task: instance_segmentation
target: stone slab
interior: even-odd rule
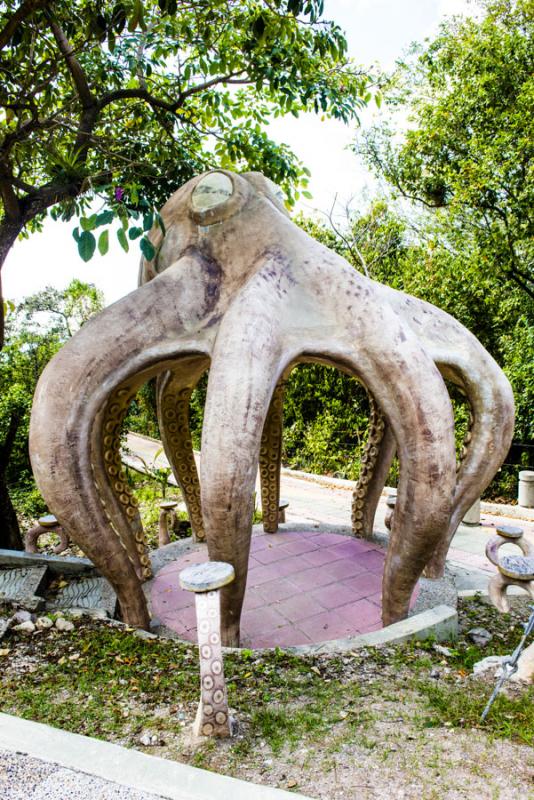
[[[94,565],[90,560],[85,558],[65,557],[42,554],[35,554],[12,550],[0,549],[0,568],[4,567],[47,566],[52,573],[65,575],[76,574],[82,574],[96,571]]]
[[[38,606],[39,595],[46,582],[47,566],[35,566],[0,570],[0,598],[12,602],[22,603],[26,604],[29,601],[32,606],[36,604],[31,600],[36,597]]]
[[[54,600],[49,603],[51,608],[69,608],[93,610],[98,609],[104,610],[110,617],[114,617],[117,607],[117,599],[115,593],[107,580],[101,577],[87,577],[72,581],[60,591]]]
[[[500,558],[498,568],[505,575],[519,580],[530,581],[534,580],[534,557],[530,556],[529,557],[513,555],[505,555]]]
[[[212,591],[220,588],[234,581],[235,573],[233,566],[224,562],[212,561],[205,561],[204,563],[196,564],[188,567],[181,571],[179,575],[180,586],[185,590],[197,593],[202,593]]]
[[[0,747],[11,752],[20,752],[47,762],[52,762],[85,775],[92,775],[138,791],[148,792],[170,800],[310,800],[302,795],[266,786],[262,786],[135,751],[88,737],[70,733],[41,724],[0,713]]]

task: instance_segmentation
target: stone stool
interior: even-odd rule
[[[38,553],[37,542],[40,536],[53,530],[59,536],[60,540],[59,544],[53,548],[53,552],[57,555],[65,551],[69,546],[69,537],[62,529],[56,517],[52,513],[39,518],[37,525],[32,528],[26,533],[24,541],[25,545],[25,552],[32,553]]]
[[[481,501],[479,497],[468,510],[462,520],[462,524],[475,527],[480,526],[481,520]]]
[[[221,641],[220,598],[219,589],[233,581],[235,574],[233,566],[223,562],[213,561],[191,566],[181,571],[179,577],[180,585],[186,590],[195,592],[195,600],[200,661],[201,697],[194,725],[193,732],[195,736],[228,737],[232,735],[232,721],[229,716],[227,694],[224,676]]]
[[[490,579],[488,587],[489,597],[494,606],[503,613],[509,612],[510,606],[506,593],[509,586],[515,585],[525,590],[534,601],[534,550],[528,541],[523,538],[523,529],[513,526],[500,526],[496,529],[498,535],[489,540],[486,547],[486,556],[500,571]],[[505,544],[513,543],[521,549],[523,555],[504,555],[499,558],[498,550]]]
[[[281,499],[279,502],[279,515],[278,520],[280,524],[286,523],[286,510],[289,505],[289,501]]]
[[[159,521],[159,530],[158,543],[160,547],[170,543],[169,530],[169,523],[172,530],[176,520],[175,508],[179,505],[177,501],[162,501],[159,505],[160,510]]]
[[[384,523],[387,529],[391,531],[393,515],[397,499],[396,495],[388,495],[386,501],[387,511],[385,517]]]

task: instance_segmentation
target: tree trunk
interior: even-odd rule
[[[18,520],[8,490],[6,478],[6,471],[16,435],[20,422],[20,414],[13,413],[4,443],[0,447],[0,548],[18,550],[24,549]],[[0,225],[0,350],[4,344],[4,302],[1,281],[1,269],[11,248],[22,229],[22,224],[4,219]]]
[[[20,550],[24,549],[19,525],[15,510],[12,503],[7,486],[6,473],[18,429],[23,415],[19,409],[12,412],[8,429],[3,443],[0,447],[0,548]]]
[[[2,468],[0,471],[0,548],[14,550],[23,550],[24,548],[18,521],[8,490],[5,473]]]

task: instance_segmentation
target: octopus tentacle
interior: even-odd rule
[[[447,533],[437,548],[425,572],[428,577],[439,577],[443,575],[448,548],[463,517],[488,486],[507,453],[513,437],[514,402],[510,385],[494,361],[477,343],[480,352],[470,363],[449,361],[448,366],[440,365],[442,372],[456,382],[464,391],[471,408],[469,428],[465,438],[468,443],[462,450],[454,496],[454,503]]]
[[[182,274],[198,268],[196,264],[184,261],[176,272],[171,269],[158,278],[107,309],[96,319],[88,323],[61,350],[44,371],[38,384],[32,413],[30,443],[34,473],[44,497],[62,526],[110,582],[116,591],[125,622],[147,628],[149,617],[139,574],[140,568],[146,575],[149,568],[143,542],[140,538],[137,510],[121,479],[118,440],[120,420],[129,399],[146,380],[172,364],[178,357],[209,350],[209,335],[184,336],[184,320],[168,301],[169,296],[179,292]],[[150,327],[142,324],[154,306],[162,308],[161,314]]]
[[[208,361],[202,358],[184,360],[178,369],[166,373],[158,378],[157,393],[158,419],[163,446],[177,482],[182,492],[189,516],[194,541],[205,541],[204,525],[202,515],[200,485],[189,425],[189,407],[191,395],[200,378],[207,368]]]
[[[352,494],[352,529],[355,536],[360,536],[367,539],[372,537],[374,517],[383,486],[380,485],[381,470],[385,453],[383,445],[384,436],[389,437],[386,420],[370,393],[368,392],[370,411],[368,436],[361,459],[360,473]],[[386,457],[389,450],[386,443]]]
[[[379,421],[383,423],[376,428],[378,441],[372,441],[372,430],[367,443],[372,442],[369,457],[372,461],[371,466],[368,460],[365,469],[361,471],[357,484],[353,491],[352,506],[352,523],[354,535],[367,539],[372,538],[375,515],[386,480],[397,449],[396,441],[390,426],[380,411]]]
[[[289,370],[287,370],[276,385],[271,401],[263,430],[260,449],[259,464],[263,526],[265,533],[275,533],[279,528],[280,487],[283,428],[283,405],[285,389]]]
[[[279,325],[280,315],[280,301],[277,295],[267,295],[260,305],[255,300],[258,285],[269,272],[270,265],[266,265],[247,285],[233,302],[222,323],[215,343],[209,377],[202,436],[201,481],[202,506],[210,559],[231,563],[235,571],[235,581],[222,590],[221,605],[223,643],[236,647],[239,643],[239,623],[246,584],[254,502],[253,498],[260,453],[261,438],[272,397],[281,374],[282,342]],[[252,304],[254,311],[254,325],[250,325],[247,318]]]
[[[131,382],[120,386],[112,393],[95,421],[91,445],[91,465],[93,477],[103,510],[111,528],[120,539],[141,580],[148,580],[152,575],[147,543],[140,516],[137,501],[129,487],[127,475],[122,465],[121,444],[120,438],[123,420],[127,412],[129,404],[135,395]]]

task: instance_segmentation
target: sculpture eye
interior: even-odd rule
[[[198,212],[205,212],[227,201],[233,195],[233,184],[230,178],[225,174],[218,172],[212,172],[201,179],[196,185],[193,191],[191,200],[193,209]]]

